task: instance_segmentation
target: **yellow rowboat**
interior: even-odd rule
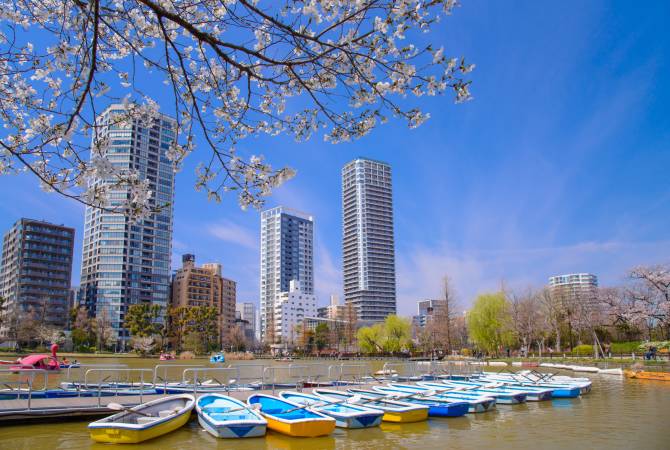
[[[180,394],[159,399],[127,409],[121,412],[100,420],[93,422],[88,426],[91,438],[96,442],[107,443],[138,443],[164,435],[177,429],[187,423],[195,404],[195,400],[192,395]]]
[[[416,405],[393,400],[379,399],[361,394],[357,395],[360,399],[355,404],[383,411],[382,421],[396,423],[410,423],[428,420],[429,406]],[[356,394],[328,389],[317,388],[312,390],[314,394],[328,401],[341,401],[353,398]]]
[[[267,428],[283,434],[296,437],[312,437],[325,436],[330,434],[335,430],[336,421],[332,418],[315,411],[309,410],[296,403],[265,394],[252,394],[247,401],[248,405],[258,404],[262,405],[260,411],[267,421]]]
[[[670,373],[666,372],[641,371],[626,370],[625,369],[624,373],[628,378],[641,379],[663,381],[670,381]]]

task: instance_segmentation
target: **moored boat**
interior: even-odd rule
[[[223,438],[245,438],[265,436],[268,421],[250,406],[234,398],[220,394],[204,394],[196,401],[196,410],[200,425],[208,432],[216,437]]]
[[[430,407],[428,413],[430,417],[459,417],[464,415],[470,411],[470,404],[467,400],[463,401],[455,400],[444,397],[440,395],[430,395],[433,393],[423,388],[415,389],[402,389],[389,386],[374,386],[372,390],[383,396],[393,396],[403,402],[426,406]],[[349,389],[350,392],[358,393],[359,389]],[[494,405],[495,399],[489,399]]]
[[[195,403],[194,396],[182,394],[155,400],[142,404],[89,424],[88,428],[92,439],[97,442],[106,443],[138,443],[164,435],[179,428],[188,422]]]
[[[312,437],[325,436],[332,433],[336,424],[334,419],[318,412],[309,410],[303,406],[274,396],[262,394],[253,394],[247,400],[248,405],[261,404],[260,412],[267,421],[267,427],[274,431],[291,436],[298,437]]]
[[[384,414],[382,410],[351,404],[347,404],[348,398],[341,400],[326,400],[316,395],[289,391],[283,391],[279,393],[280,398],[302,405],[310,405],[307,409],[332,417],[336,420],[336,426],[343,428],[365,428],[377,426],[381,423],[382,417]]]
[[[649,380],[664,381],[670,381],[670,373],[665,372],[643,371],[627,370],[623,372],[628,378]]]
[[[397,401],[381,399],[377,396],[361,394],[356,394],[349,392],[338,391],[329,389],[314,389],[313,392],[318,396],[328,401],[340,401],[357,397],[361,398],[354,404],[359,404],[383,411],[382,421],[386,422],[403,423],[412,423],[426,420],[428,417],[429,407],[424,405],[414,405]]]
[[[493,382],[495,385],[500,386],[499,389],[503,389],[507,392],[517,392],[526,394],[526,401],[544,401],[552,399],[552,389],[535,387],[525,387],[499,382]],[[444,387],[449,385],[442,382],[419,382],[416,384],[432,389],[444,389]],[[492,381],[487,383],[480,381],[474,382],[453,382],[466,387],[483,386],[491,386]]]
[[[441,390],[447,390],[450,388],[456,392],[467,397],[479,397],[483,396],[496,398],[496,404],[517,404],[526,402],[527,392],[516,392],[503,389],[503,388],[484,385],[483,386],[469,382],[461,381],[442,380],[441,383],[445,385]],[[417,388],[417,386],[396,384],[390,384],[391,387],[408,388]]]

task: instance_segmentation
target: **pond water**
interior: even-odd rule
[[[339,429],[330,437],[311,439],[291,438],[269,431],[267,437],[244,440],[230,440],[216,439],[202,430],[193,413],[193,420],[189,424],[173,433],[136,446],[123,446],[124,450],[140,447],[146,449],[182,449],[211,448],[241,450],[254,449],[294,449],[298,450],[335,449],[421,449],[446,448],[450,450],[487,448],[525,450],[550,449],[572,450],[577,449],[633,449],[670,450],[670,383],[630,379],[594,374],[592,392],[578,399],[557,400],[513,406],[499,405],[497,411],[456,418],[435,418],[415,424],[384,424],[378,428],[350,431]],[[52,450],[59,449],[96,449],[111,448],[91,442],[86,428],[88,421],[5,426],[0,427],[0,449]],[[152,367],[157,361],[122,360],[134,366]]]

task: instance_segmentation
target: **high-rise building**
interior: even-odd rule
[[[272,343],[277,340],[274,335],[274,313],[278,298],[283,293],[290,292],[290,283],[295,280],[300,282],[301,292],[307,295],[314,295],[313,246],[313,217],[303,213],[283,207],[278,207],[261,212],[261,247],[260,264],[261,268],[260,287],[260,337],[262,341]],[[269,329],[271,336],[266,336]]]
[[[236,317],[244,321],[248,322],[247,328],[250,330],[251,340],[252,342],[255,338],[256,332],[256,304],[249,302],[236,303]]]
[[[553,276],[549,278],[549,286],[552,294],[556,296],[565,302],[571,301],[575,301],[585,305],[593,304],[596,300],[597,294],[598,281],[597,276],[589,273],[577,273],[571,274]]]
[[[300,336],[300,326],[306,317],[316,317],[316,296],[312,294],[308,294],[302,291],[299,280],[290,280],[289,292],[283,292],[277,296],[274,311],[274,318],[273,323],[274,327],[273,334],[277,343],[292,345],[296,344]]]
[[[178,269],[173,278],[171,292],[171,307],[188,307],[211,306],[216,308],[218,317],[219,337],[219,343],[223,345],[227,342],[228,332],[235,324],[236,282],[223,277],[221,264],[215,263],[203,264],[201,268],[195,266],[195,255],[185,253],[182,257],[182,268]]]
[[[351,304],[356,308],[358,319],[364,322],[375,322],[384,320],[386,316],[396,313],[396,292],[392,190],[391,167],[386,163],[362,158],[358,158],[345,165],[342,170],[343,247],[344,298],[347,304]]]
[[[5,314],[32,314],[34,318],[42,323],[62,329],[67,325],[69,310],[70,290],[75,230],[71,228],[42,221],[23,218],[16,222],[3,238],[2,261],[0,268],[0,295],[6,299]],[[6,336],[9,331],[6,327],[0,330],[0,335]]]
[[[109,209],[86,207],[81,277],[81,294],[90,314],[109,322],[117,336],[120,347],[125,348],[129,337],[128,330],[124,329],[124,317],[130,305],[140,303],[157,304],[165,308],[169,298],[171,246],[173,225],[174,183],[174,167],[166,154],[176,135],[176,120],[164,115],[145,120],[119,120],[126,111],[124,105],[112,105],[96,118],[98,139],[106,139],[108,143],[102,150],[102,156],[108,159],[114,167],[120,170],[135,170],[141,181],[148,181],[148,187],[154,194],[150,201],[152,205],[161,206],[160,211],[136,221],[124,214],[108,210],[122,207],[132,193],[130,187],[115,185],[104,179],[95,179],[92,185],[109,186]]]

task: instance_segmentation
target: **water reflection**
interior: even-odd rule
[[[269,430],[265,439],[266,449],[291,450],[318,449],[328,450],[329,449],[334,449],[336,441],[334,437],[330,436],[314,438],[296,438],[282,435]]]

